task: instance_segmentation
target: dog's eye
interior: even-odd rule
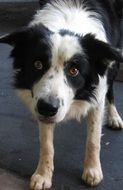
[[[79,74],[79,70],[77,68],[73,67],[71,69],[70,67],[69,74],[70,75],[74,77],[78,75]]]
[[[41,61],[38,60],[34,62],[34,65],[36,69],[41,70],[42,70],[43,66]]]

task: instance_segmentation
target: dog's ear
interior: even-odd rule
[[[0,37],[0,43],[5,43],[13,46],[18,42],[22,40],[26,39],[26,38],[28,35],[28,31],[29,29],[25,27],[21,28],[21,29],[9,34],[7,34],[3,36]]]
[[[91,35],[92,34],[88,34],[82,38],[81,42],[84,49],[90,59],[94,60],[94,61],[99,63],[100,62],[106,64],[110,63],[110,61],[114,61],[123,62],[123,57],[122,57],[120,52],[115,48],[111,47],[110,45],[106,43],[96,39],[95,36]]]
[[[14,32],[0,37],[0,43],[6,43],[13,46],[18,43],[19,44],[25,42],[25,43],[31,39],[33,39],[35,42],[35,38],[39,38],[42,39],[46,38],[51,34],[54,32],[49,31],[49,29],[42,25],[38,25],[40,26],[30,27],[24,27]]]

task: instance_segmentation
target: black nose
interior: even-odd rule
[[[40,114],[46,117],[51,117],[55,115],[56,115],[57,112],[60,105],[59,100],[60,99],[51,98],[47,101],[43,100],[44,99],[39,99],[37,103],[37,110],[39,113]]]

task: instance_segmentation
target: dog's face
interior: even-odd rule
[[[94,36],[89,35],[82,37],[73,34],[67,31],[61,31],[57,34],[51,32],[43,26],[25,29],[21,31],[11,34],[0,39],[0,42],[8,43],[14,46],[14,48],[11,55],[14,59],[14,68],[16,72],[15,77],[15,85],[17,89],[29,89],[32,97],[32,103],[36,114],[39,120],[50,123],[53,122],[59,122],[64,119],[75,99],[82,99],[87,93],[87,85],[93,83],[92,81],[93,75],[98,76],[97,74],[104,75],[107,68],[109,64],[104,64],[104,59],[111,60],[119,60],[120,58],[119,54],[113,49],[112,49],[106,44],[95,39]],[[100,59],[100,66],[99,64]]]

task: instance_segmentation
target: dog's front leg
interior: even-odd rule
[[[41,190],[46,188],[50,188],[52,184],[52,178],[54,167],[53,161],[54,155],[53,137],[54,129],[54,125],[51,124],[49,125],[41,123],[39,123],[39,127],[40,147],[40,157],[37,169],[36,170],[31,179],[31,185],[30,183],[31,189],[36,190]]]
[[[100,183],[100,182],[103,178],[103,177],[100,160],[100,149],[101,131],[103,118],[104,110],[104,105],[103,102],[101,106],[100,104],[98,107],[92,109],[88,114],[87,118],[88,126],[87,134],[86,151],[85,158],[83,175],[82,178],[85,182],[85,183],[89,185],[94,186]]]

